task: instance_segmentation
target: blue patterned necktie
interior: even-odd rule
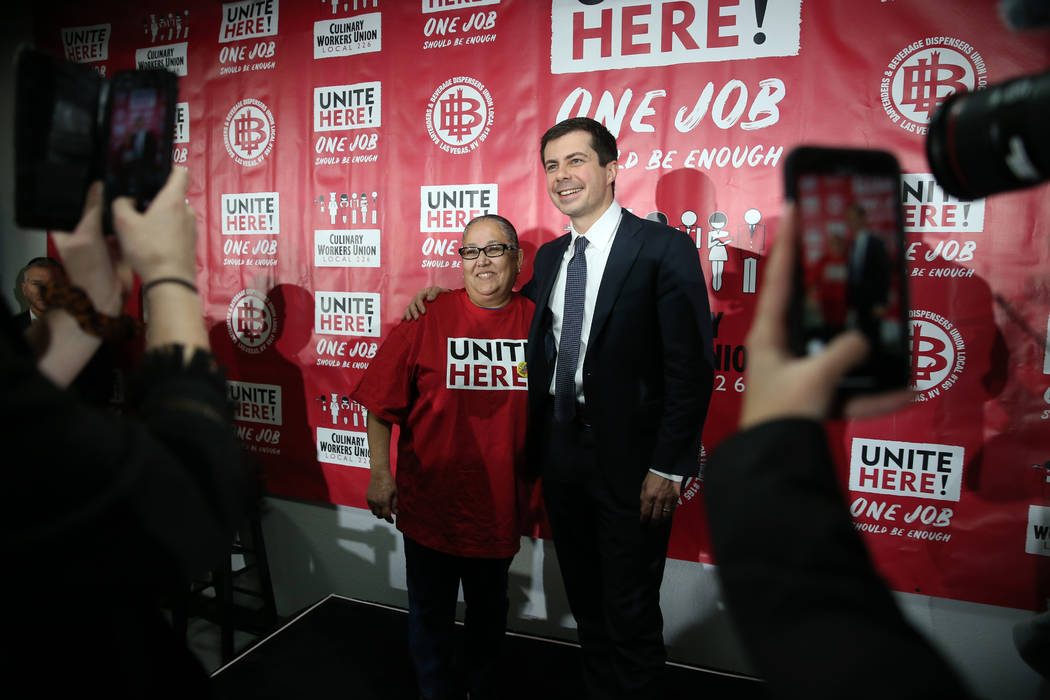
[[[574,418],[576,410],[576,396],[575,377],[579,355],[584,305],[587,271],[584,249],[589,242],[583,235],[576,238],[574,253],[567,266],[563,311],[556,369],[554,418],[558,422],[568,422]]]

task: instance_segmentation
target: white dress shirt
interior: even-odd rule
[[[556,348],[560,348],[560,341],[564,303],[567,266],[574,253],[576,239],[583,235],[587,238],[588,244],[584,250],[587,267],[587,272],[579,354],[574,378],[577,400],[585,404],[583,388],[583,369],[595,304],[606,264],[620,222],[622,207],[614,201],[585,234],[579,234],[572,226],[570,242],[564,254],[548,300],[548,306],[552,313],[552,327]],[[555,371],[548,390],[552,396],[555,392]]]
[[[574,254],[576,239],[583,235],[587,238],[588,244],[584,250],[587,266],[587,272],[579,354],[574,378],[577,401],[586,404],[583,383],[583,369],[595,305],[605,268],[621,219],[622,208],[615,200],[584,235],[579,233],[570,225],[571,239],[562,259],[548,299],[548,307],[552,314],[552,329],[556,348],[560,348],[560,340],[564,307],[565,284],[568,264]],[[682,480],[681,476],[650,469],[655,474],[677,482]],[[549,393],[554,396],[556,369],[549,384]]]

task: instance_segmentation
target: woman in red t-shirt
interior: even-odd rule
[[[463,289],[441,295],[418,321],[401,322],[384,343],[351,396],[367,408],[371,474],[366,500],[375,516],[395,523],[404,536],[409,605],[409,642],[423,698],[462,696],[451,670],[454,624],[459,584],[463,585],[465,603],[465,685],[472,698],[492,696],[498,650],[505,631],[507,608],[507,571],[519,544],[519,503],[525,491],[522,479],[527,395],[526,343],[534,306],[531,301],[512,291],[523,260],[514,226],[502,216],[484,215],[469,222],[462,237]],[[396,478],[391,473],[389,446],[394,422],[399,426]]]

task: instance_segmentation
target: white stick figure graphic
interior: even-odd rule
[[[698,220],[698,217],[696,213],[690,210],[686,210],[681,215],[681,222],[686,233],[692,236],[698,232],[695,226]]]
[[[340,410],[340,406],[338,396],[335,392],[331,394],[330,411],[333,425],[338,424],[338,417]]]
[[[335,192],[331,192],[329,198],[328,203],[328,207],[330,218],[331,224],[335,224],[336,220],[336,216],[338,205]]]
[[[747,226],[747,237],[741,243],[740,249],[744,257],[743,264],[743,273],[742,292],[756,294],[757,282],[757,268],[758,256],[764,251],[765,233],[765,226],[758,227],[762,217],[761,211],[751,207],[744,214],[744,220]]]
[[[707,236],[708,258],[711,264],[712,272],[712,289],[717,292],[721,289],[724,265],[728,258],[726,248],[726,242],[729,237],[729,233],[723,230],[729,221],[726,214],[720,211],[716,211],[709,216],[709,224],[711,228]]]

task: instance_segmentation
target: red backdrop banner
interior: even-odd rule
[[[995,2],[776,0],[329,0],[147,1],[129,9],[125,2],[46,3],[37,14],[38,46],[97,68],[105,76],[133,67],[164,67],[181,76],[173,161],[191,169],[190,200],[199,216],[199,281],[214,350],[228,368],[242,441],[264,463],[268,489],[275,494],[362,507],[369,474],[363,409],[347,397],[412,294],[426,285],[462,286],[456,249],[463,223],[481,212],[498,212],[516,223],[526,252],[525,281],[537,246],[561,233],[568,223],[547,200],[537,145],[544,129],[566,116],[588,115],[606,123],[620,141],[617,200],[638,215],[660,217],[695,238],[707,278],[715,328],[716,389],[703,438],[708,451],[733,431],[746,378],[746,335],[783,205],[782,168],[787,151],[801,142],[889,149],[900,159],[905,175],[900,192],[907,226],[915,403],[895,416],[834,426],[832,444],[852,512],[888,582],[897,590],[1030,609],[1046,605],[1050,520],[1046,494],[1050,468],[1050,285],[1047,274],[1050,209],[1046,187],[964,203],[942,192],[930,174],[923,147],[932,112],[946,97],[1050,66],[1047,30],[1018,34],[1001,23]],[[685,483],[669,556],[710,562],[701,477]],[[768,547],[788,547],[777,522],[768,522]]]

